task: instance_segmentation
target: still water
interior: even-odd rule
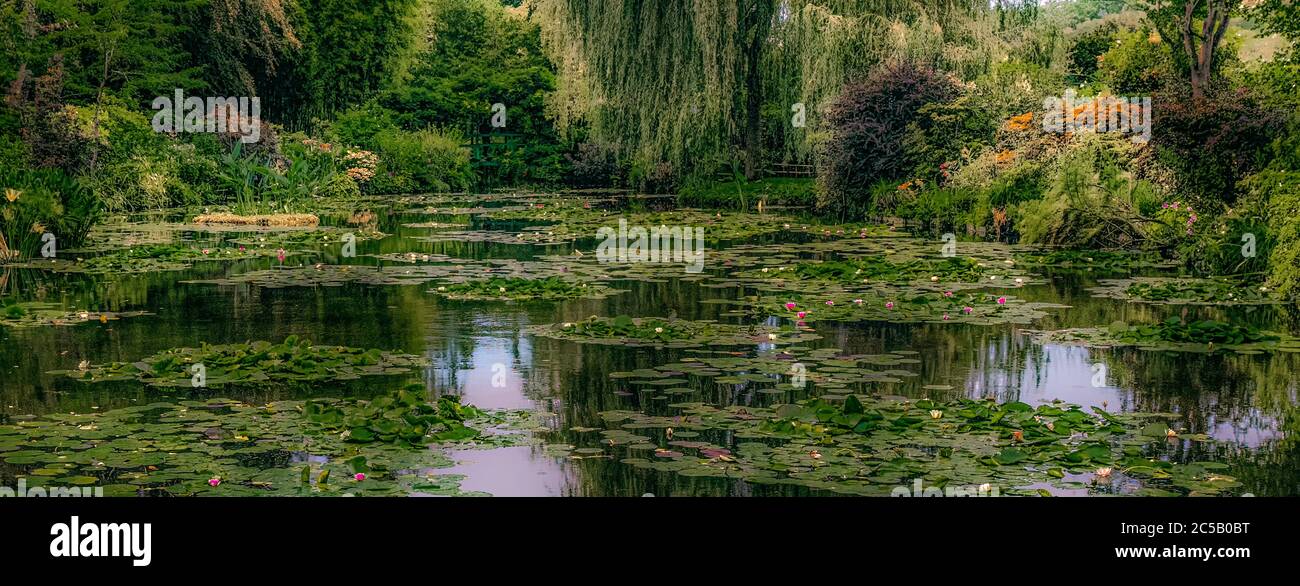
[[[152,314],[101,324],[0,330],[0,414],[36,414],[98,411],[177,398],[185,393],[160,393],[137,383],[84,384],[49,371],[77,368],[79,362],[135,361],[166,349],[301,336],[317,344],[400,350],[425,356],[432,364],[417,375],[431,396],[450,394],[483,409],[529,409],[541,415],[547,442],[590,443],[568,430],[579,426],[600,427],[599,411],[647,408],[608,374],[677,361],[680,351],[577,344],[527,335],[529,325],[583,320],[590,315],[664,316],[737,322],[719,305],[702,302],[736,294],[684,281],[611,283],[629,292],[604,299],[529,303],[450,301],[428,293],[429,285],[264,288],[249,284],[223,285],[183,283],[275,267],[275,259],[201,264],[190,270],[101,277],[8,269],[5,294],[59,303],[70,309],[147,311]],[[1226,462],[1250,494],[1300,495],[1300,453],[1294,429],[1286,430],[1286,415],[1295,413],[1300,354],[1204,355],[1037,345],[1018,333],[1019,325],[815,323],[821,337],[814,346],[834,346],[854,355],[916,350],[915,376],[880,390],[887,395],[939,398],[960,394],[1036,404],[1056,400],[1114,410],[1177,413],[1176,423],[1188,433],[1204,433],[1222,441],[1209,444],[1187,442],[1188,459]],[[462,489],[501,496],[814,494],[809,489],[749,485],[741,481],[688,477],[633,468],[611,459],[572,459],[547,453],[541,445],[450,452],[456,466],[444,472],[463,475]],[[1088,296],[1098,276],[1084,271],[1044,272],[1049,284],[1026,286],[1018,297],[1070,305],[1031,325],[1037,330],[1154,321],[1177,315],[1247,323],[1297,335],[1295,318],[1274,307],[1194,308],[1137,304]],[[342,258],[337,244],[315,258],[290,257],[284,263],[381,264],[372,254],[416,252],[477,259],[527,259],[540,254],[569,254],[574,247],[518,245],[483,242],[421,242],[408,237],[429,235],[430,230],[402,227],[406,223],[449,219],[435,215],[380,214],[378,227],[388,237],[359,243],[356,258]],[[282,399],[367,393],[417,380],[402,376],[308,389],[222,389],[213,393],[255,403]],[[739,385],[718,385],[709,398],[720,405],[769,405],[774,399]],[[951,386],[947,392],[921,388],[935,385]]]

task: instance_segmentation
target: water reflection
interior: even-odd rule
[[[608,375],[680,360],[682,351],[580,345],[526,335],[528,325],[580,320],[592,315],[666,316],[729,321],[723,306],[704,302],[737,294],[682,281],[612,283],[629,292],[609,298],[552,304],[450,302],[428,294],[424,285],[264,289],[247,285],[217,286],[180,283],[273,266],[273,259],[226,265],[207,263],[186,271],[95,278],[11,270],[4,286],[24,299],[54,301],[72,309],[145,310],[154,314],[102,324],[0,331],[0,413],[12,414],[100,410],[177,397],[128,383],[84,385],[47,371],[74,368],[80,362],[133,361],[168,348],[303,336],[317,343],[402,350],[427,356],[433,364],[415,377],[393,377],[325,388],[227,389],[211,392],[254,402],[317,394],[361,394],[420,380],[432,395],[454,394],[482,408],[530,409],[557,414],[550,440],[578,445],[593,440],[568,431],[574,427],[603,427],[598,412],[614,409],[665,409]],[[1285,422],[1297,403],[1297,354],[1199,355],[1036,345],[1015,326],[981,327],[958,324],[818,324],[822,339],[810,346],[838,348],[851,355],[913,350],[921,363],[905,366],[917,376],[871,386],[872,392],[913,397],[985,397],[1036,404],[1056,400],[1114,410],[1176,413],[1177,428],[1231,442],[1212,445],[1184,441],[1183,458],[1226,460],[1251,492],[1262,495],[1299,494],[1300,465],[1294,432]],[[466,475],[462,489],[503,495],[809,495],[805,488],[753,486],[734,480],[685,477],[634,468],[609,459],[562,460],[536,447],[454,451],[457,467],[442,472]],[[1046,285],[1025,287],[1022,298],[1072,305],[1033,325],[1039,329],[1157,320],[1173,315],[1237,321],[1296,333],[1296,317],[1275,308],[1186,308],[1133,304],[1089,297],[1084,289],[1095,282],[1094,274],[1061,272]],[[332,249],[317,260],[332,263],[382,264],[368,253],[415,252],[474,258],[516,258],[566,251],[566,247],[513,246],[480,242],[420,242],[401,237],[430,232],[401,226],[430,216],[404,215],[384,218],[380,228],[393,236],[358,245],[360,257],[343,259]],[[759,393],[756,385],[693,383],[705,401],[755,406],[798,397]]]

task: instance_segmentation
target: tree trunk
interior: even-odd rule
[[[761,162],[761,117],[762,95],[761,57],[762,45],[765,36],[760,31],[762,24],[755,21],[747,47],[745,88],[746,94],[746,116],[744,132],[745,154],[745,176],[747,180],[756,180]]]
[[[1189,59],[1190,67],[1190,79],[1193,99],[1199,101],[1203,96],[1211,81],[1213,68],[1214,54],[1226,31],[1231,14],[1231,6],[1224,0],[1206,0],[1207,12],[1201,23],[1199,36],[1194,29],[1194,14],[1202,0],[1186,0],[1180,29],[1185,53]],[[1195,46],[1198,36],[1200,40],[1200,47]]]

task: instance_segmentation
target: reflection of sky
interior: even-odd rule
[[[455,380],[455,390],[462,398],[462,402],[484,409],[529,409],[535,406],[534,401],[528,398],[524,391],[524,374],[519,367],[520,363],[528,363],[532,361],[531,344],[526,338],[518,340],[499,338],[481,337],[475,339],[472,353],[467,361],[469,368],[460,368],[456,365],[434,365],[434,370],[442,371],[437,374]],[[453,375],[447,370],[456,370]],[[518,351],[518,361],[514,354]]]
[[[574,468],[556,457],[549,456],[530,446],[521,446],[483,450],[454,450],[448,454],[457,464],[452,468],[438,470],[438,474],[460,474],[466,477],[460,484],[461,491],[477,491],[490,493],[494,496],[573,496],[573,491],[581,484],[576,480]]]

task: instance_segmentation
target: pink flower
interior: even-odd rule
[[[858,305],[860,305],[864,303],[865,302],[861,299],[856,299],[852,302]]]
[[[973,312],[973,308],[969,306],[965,306],[962,311],[967,314],[971,314]]]
[[[241,246],[238,247],[239,252],[245,252],[245,247],[241,245]]]
[[[885,307],[888,309],[892,309],[894,306],[894,302],[890,301],[888,302],[886,302]]]
[[[1007,301],[1005,297],[999,297],[996,302],[1000,305],[1004,305]]]
[[[834,301],[829,300],[824,303],[828,306],[832,306],[834,305]]]
[[[209,254],[210,250],[208,249],[203,249],[202,252],[202,254],[207,255]]]
[[[953,296],[953,292],[951,291],[945,291],[944,294],[944,296],[950,298]]]
[[[355,481],[362,481],[366,479],[366,475],[363,473],[356,473],[354,477]]]
[[[807,313],[808,312],[802,311],[800,311],[796,314],[799,319],[802,319],[806,317]]]
[[[214,477],[208,480],[208,484],[213,487],[220,485],[222,481],[220,477]]]
[[[785,305],[786,309],[789,310],[793,311],[796,307],[796,303],[794,302],[786,302]]]
[[[944,315],[943,313],[942,319],[946,321],[950,319],[950,318],[949,314],[945,313]]]

